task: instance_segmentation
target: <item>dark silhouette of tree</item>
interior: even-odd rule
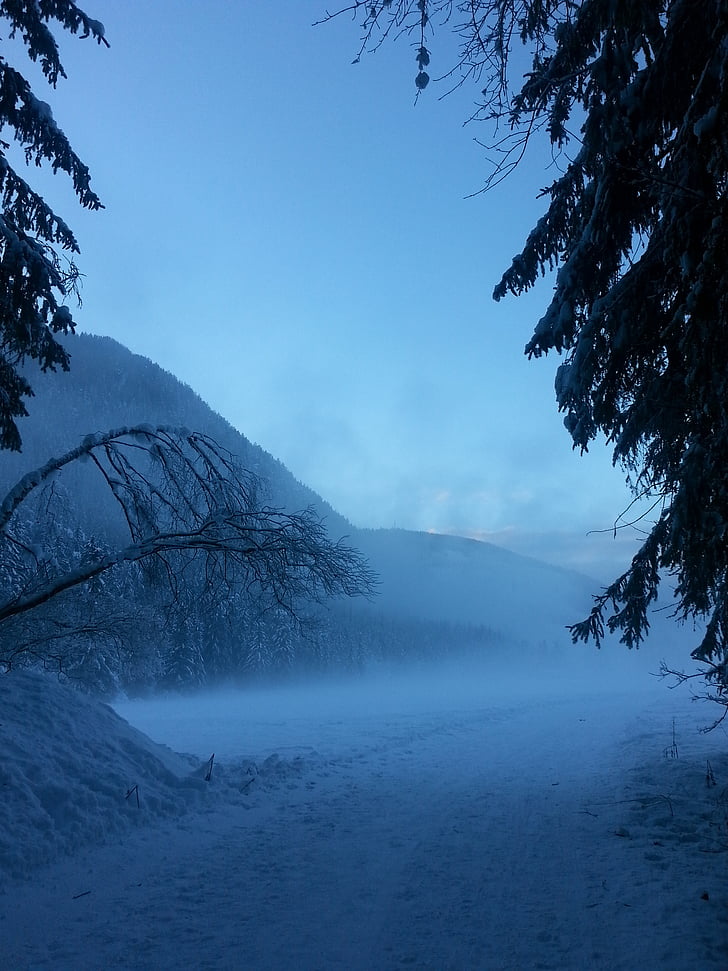
[[[495,300],[530,289],[545,272],[556,270],[554,295],[525,350],[530,357],[556,352],[564,356],[556,378],[557,402],[575,447],[583,451],[601,434],[613,448],[614,461],[624,466],[636,496],[651,504],[646,537],[628,570],[598,596],[588,618],[570,628],[574,639],[601,642],[606,630],[619,633],[629,648],[639,645],[649,628],[648,610],[666,573],[674,579],[676,617],[707,619],[706,634],[693,654],[719,699],[728,704],[728,157],[728,4],[721,0],[421,0],[365,0],[345,7],[363,27],[360,55],[403,32],[416,47],[418,90],[423,88],[422,70],[435,64],[438,27],[455,32],[460,43],[457,64],[442,67],[441,76],[450,87],[476,81],[481,93],[474,117],[493,123],[486,188],[503,178],[521,158],[536,130],[548,137],[562,174],[542,191],[550,205],[495,288]],[[531,68],[512,85],[514,54],[522,46]]]
[[[71,255],[79,253],[78,243],[68,225],[23,178],[9,160],[10,143],[0,139],[0,187],[2,210],[0,214],[0,449],[20,450],[21,440],[15,419],[28,414],[23,399],[33,392],[20,367],[27,358],[37,360],[43,370],[68,367],[69,355],[53,335],[73,331],[73,317],[64,299],[78,294],[78,270]],[[55,174],[60,170],[69,176],[81,206],[95,211],[102,203],[90,187],[89,172],[54,119],[50,106],[36,96],[24,75],[0,55],[0,133],[10,132],[24,154],[26,165],[48,163]],[[50,24],[108,46],[102,24],[90,18],[72,0],[0,0],[0,17],[11,38],[21,37],[30,59],[39,64],[47,81],[54,87],[65,74]]]

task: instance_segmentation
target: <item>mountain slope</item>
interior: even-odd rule
[[[265,500],[273,505],[296,510],[314,505],[336,535],[350,530],[350,525],[319,496],[297,480],[280,462],[259,446],[252,443],[209,407],[192,389],[146,358],[135,354],[111,338],[81,334],[63,340],[72,356],[71,371],[41,374],[29,368],[30,382],[37,395],[28,402],[29,417],[20,421],[23,449],[21,454],[0,453],[0,486],[8,488],[23,474],[76,445],[86,435],[125,425],[142,424],[181,426],[207,433],[239,457],[241,464],[261,477],[270,488]]]
[[[489,544],[462,538],[394,530],[356,530],[323,499],[296,479],[279,461],[243,436],[211,409],[190,388],[147,359],[134,354],[110,338],[80,335],[67,339],[72,359],[71,373],[31,374],[31,382],[38,395],[29,404],[30,417],[20,425],[25,445],[22,455],[0,454],[0,485],[9,488],[20,475],[76,444],[86,434],[135,423],[181,425],[207,433],[238,456],[242,464],[264,478],[268,487],[267,502],[292,510],[315,506],[334,538],[346,535],[349,543],[362,549],[382,578],[379,598],[366,610],[397,615],[401,617],[486,625],[520,641],[567,643],[564,625],[587,613],[596,584],[578,573],[559,569]],[[66,473],[69,482],[91,510],[97,504],[93,489]]]
[[[382,581],[380,608],[407,616],[474,624],[484,624],[517,640],[536,644],[569,643],[569,637],[564,626],[587,613],[591,605],[591,595],[597,588],[596,582],[578,573],[555,567],[484,542],[453,536],[390,530],[357,531],[353,540],[380,572]]]

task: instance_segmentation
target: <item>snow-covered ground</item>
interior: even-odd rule
[[[107,707],[81,697],[51,678],[19,672],[0,678],[0,969],[265,969],[674,969],[728,969],[728,743],[723,727],[706,736],[696,731],[716,713],[639,672],[627,691],[604,670],[581,682],[555,675],[551,680],[441,670],[367,680],[117,704],[117,712],[156,741],[152,742]],[[205,762],[215,751],[212,778],[204,782]],[[717,785],[705,781],[709,763]]]

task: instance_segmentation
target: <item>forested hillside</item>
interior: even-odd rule
[[[290,509],[299,509],[314,504],[330,524],[333,533],[344,533],[351,527],[323,499],[293,477],[279,461],[234,429],[224,418],[212,411],[192,389],[148,359],[133,353],[111,338],[81,334],[61,341],[72,355],[72,371],[47,372],[41,381],[34,382],[37,395],[28,402],[29,417],[19,422],[23,441],[23,453],[4,453],[0,459],[0,484],[6,489],[23,473],[44,463],[48,458],[76,445],[83,436],[120,426],[141,424],[179,426],[205,431],[223,446],[238,456],[242,465],[269,483],[271,502]]]
[[[254,584],[244,594],[223,598],[208,586],[198,568],[187,567],[171,578],[135,563],[125,564],[1,626],[0,657],[10,664],[35,663],[55,666],[94,690],[135,692],[160,687],[191,687],[225,680],[326,670],[361,670],[374,664],[419,661],[464,653],[501,652],[527,641],[545,648],[567,641],[563,626],[587,603],[591,584],[586,578],[472,540],[394,530],[358,531],[263,449],[250,442],[174,376],[108,338],[82,335],[66,339],[73,358],[72,371],[45,375],[22,426],[24,452],[0,456],[0,482],[5,492],[24,474],[78,444],[81,439],[123,426],[182,426],[212,437],[260,480],[261,502],[291,511],[313,507],[335,541],[345,535],[348,544],[363,551],[382,580],[373,602],[335,599],[321,604],[300,597],[294,613],[262,597]],[[89,460],[57,472],[19,524],[19,539],[41,567],[70,563],[80,550],[97,556],[120,542],[125,525],[116,502]],[[1,567],[7,587],[20,589],[25,582],[17,548],[5,546]]]

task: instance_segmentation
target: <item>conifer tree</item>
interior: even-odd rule
[[[694,653],[720,701],[728,705],[728,15],[724,0],[368,0],[349,4],[363,28],[361,55],[391,36],[409,35],[416,49],[415,85],[422,92],[437,61],[438,29],[454,31],[460,42],[458,63],[438,70],[449,86],[474,81],[480,90],[477,117],[495,123],[488,186],[502,179],[518,161],[538,129],[559,156],[561,175],[543,191],[550,204],[494,290],[495,300],[526,291],[546,272],[556,270],[554,295],[525,350],[533,358],[553,351],[563,356],[555,382],[557,402],[575,447],[583,451],[600,435],[612,446],[614,461],[625,467],[635,494],[651,504],[646,538],[627,571],[598,596],[589,618],[571,628],[573,638],[600,642],[606,631],[618,632],[629,647],[637,646],[650,628],[648,611],[666,574],[674,580],[677,616],[706,618],[706,635]],[[532,65],[512,87],[513,51],[521,42]]]
[[[81,206],[96,211],[102,204],[90,187],[90,174],[55,121],[50,106],[36,96],[24,75],[0,54],[0,404],[0,449],[20,450],[21,440],[16,419],[28,413],[23,400],[34,393],[20,369],[25,359],[36,359],[43,370],[68,367],[69,355],[53,335],[74,330],[72,314],[64,299],[77,293],[78,271],[72,257],[80,251],[74,233],[59,215],[34,191],[10,160],[11,138],[20,148],[27,166],[48,163],[54,173],[61,171],[69,176]],[[102,24],[86,15],[72,0],[0,0],[0,23],[9,38],[21,38],[30,59],[39,64],[48,83],[54,87],[65,76],[52,26],[107,45]]]

